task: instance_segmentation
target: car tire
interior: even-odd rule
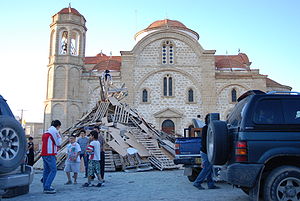
[[[217,120],[216,121],[212,121],[208,126],[207,135],[207,151],[208,159],[212,165],[222,165],[226,163],[228,158],[229,148],[228,131],[226,122]]]
[[[189,181],[192,182],[194,182],[198,176],[202,169],[203,168],[192,168],[192,175],[188,176],[187,176]]]
[[[4,190],[4,194],[1,196],[4,198],[9,198],[14,197],[20,195],[27,194],[29,191],[29,185],[25,185],[23,186],[19,186],[7,189]]]
[[[23,129],[18,121],[11,117],[3,116],[1,116],[0,119],[0,174],[10,172],[17,168],[24,160],[25,153],[26,149],[26,141],[25,134]]]
[[[282,166],[273,170],[268,176],[264,185],[264,200],[272,201],[283,200],[299,200],[300,194],[300,168],[293,166]]]

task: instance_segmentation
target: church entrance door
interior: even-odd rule
[[[163,121],[162,126],[162,131],[167,133],[170,134],[175,134],[175,125],[173,121],[168,119],[168,120]]]

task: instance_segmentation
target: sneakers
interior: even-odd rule
[[[205,188],[201,186],[201,184],[198,185],[194,184],[192,185],[200,190],[205,190]]]
[[[85,183],[81,186],[84,187],[90,187],[92,185],[88,183]]]
[[[220,187],[218,186],[213,185],[215,186],[208,187],[208,189],[220,189]]]
[[[56,190],[52,188],[48,189],[44,189],[43,193],[44,192],[46,194],[55,194],[56,192]]]
[[[102,183],[99,183],[95,186],[97,187],[101,187],[102,185]]]
[[[68,181],[64,184],[67,185],[72,184],[72,181]],[[77,183],[77,182],[76,181],[76,183]]]

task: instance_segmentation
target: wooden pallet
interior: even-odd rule
[[[107,172],[111,172],[116,171],[115,162],[114,164],[114,159],[112,151],[105,151],[105,171]]]

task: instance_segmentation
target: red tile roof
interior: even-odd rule
[[[93,68],[93,70],[98,70],[100,71],[108,69],[109,70],[115,70],[119,71],[121,66],[121,56],[108,56],[102,53],[100,53],[95,56],[96,57],[85,57],[85,61],[84,59],[85,64],[96,64]]]
[[[237,68],[246,69],[250,69],[251,61],[250,63],[247,55],[243,53],[239,53],[238,55],[215,55],[215,64],[216,68],[220,69],[225,68]]]
[[[69,8],[64,8],[60,11],[56,14],[67,14],[71,13],[79,16],[83,16],[74,8],[68,7]]]
[[[269,87],[288,87],[290,86],[286,86],[279,83],[269,78],[266,78],[266,86]]]

